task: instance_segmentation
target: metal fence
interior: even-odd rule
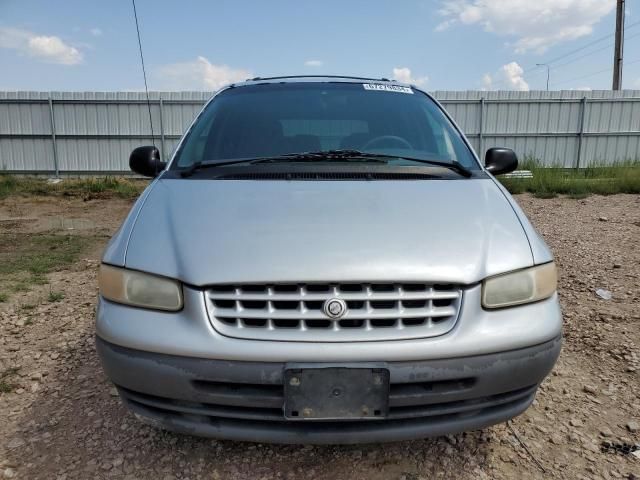
[[[520,157],[530,156],[549,166],[575,167],[640,159],[640,90],[629,90],[620,92],[602,91],[515,92],[511,91],[488,92],[476,91],[459,92],[435,91],[434,95],[454,117],[480,155],[492,146],[506,146],[514,149]],[[128,173],[128,154],[134,147],[152,142],[145,92],[0,92],[0,168],[10,172],[35,173]],[[151,109],[156,143],[165,159],[170,155],[181,135],[212,92],[151,92]]]

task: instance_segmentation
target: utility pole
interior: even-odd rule
[[[613,77],[612,90],[621,90],[623,63],[624,26],[625,6],[625,0],[617,0],[616,22],[615,43],[614,54]]]
[[[546,91],[549,91],[549,86],[550,72],[550,68],[549,64],[541,63],[539,63],[535,65],[538,66],[542,66],[546,67],[547,71],[546,84]]]

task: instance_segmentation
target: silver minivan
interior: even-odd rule
[[[225,439],[290,443],[348,443],[404,440],[478,429],[510,419],[526,410],[558,357],[562,341],[562,319],[556,291],[556,268],[550,251],[514,200],[493,176],[516,169],[516,154],[505,148],[489,148],[482,165],[467,140],[443,108],[425,91],[393,81],[346,77],[257,78],[220,89],[201,111],[165,164],[155,147],[139,147],[130,156],[130,167],[139,174],[154,177],[106,248],[99,273],[100,292],[97,313],[97,349],[106,373],[115,384],[125,405],[146,423],[174,431]]]

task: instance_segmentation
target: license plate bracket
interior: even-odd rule
[[[379,420],[387,417],[389,402],[389,370],[384,368],[363,368],[327,367],[325,368],[289,368],[284,371],[284,415],[289,420]]]

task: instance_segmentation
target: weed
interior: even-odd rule
[[[35,275],[31,275],[29,279],[29,283],[37,285],[44,285],[48,283],[48,280],[45,275],[41,274],[33,274]]]
[[[84,197],[88,195],[115,196],[123,198],[134,198],[140,194],[147,184],[147,180],[138,180],[112,177],[73,179],[66,179],[58,183],[48,183],[44,178],[0,174],[0,199],[12,195],[38,195],[43,196],[58,195]]]
[[[551,191],[543,190],[541,191],[537,191],[533,194],[536,198],[547,199],[553,198],[557,197],[557,193]]]
[[[0,233],[0,289],[12,292],[22,292],[29,291],[33,285],[45,285],[49,282],[47,274],[75,262],[83,251],[97,241],[97,237],[74,235],[33,234]]]
[[[0,303],[3,303],[7,301],[8,299],[8,295],[4,293],[0,293]]]
[[[629,161],[614,165],[595,164],[579,169],[569,169],[553,167],[542,167],[541,163],[527,156],[521,163],[520,168],[524,170],[530,170],[533,174],[533,178],[498,178],[510,192],[515,194],[529,192],[540,198],[552,198],[558,195],[567,195],[573,198],[584,198],[592,194],[608,195],[622,193],[628,193],[635,194],[640,193],[640,161]]]
[[[33,310],[36,306],[37,305],[31,304],[22,304],[20,308],[25,311]]]
[[[92,239],[87,237],[75,235],[53,235],[49,234],[37,235],[27,235],[7,234],[0,236],[2,242],[15,247],[0,250],[0,275],[13,273],[22,271],[31,274],[28,283],[34,284],[41,284],[46,283],[46,274],[61,266],[73,263],[81,252]],[[27,283],[27,279],[22,282]]]
[[[60,292],[56,292],[50,291],[48,297],[48,301],[51,303],[61,301],[65,297],[64,293]]]
[[[20,292],[25,292],[29,290],[30,288],[30,284],[24,281],[18,281],[13,284],[11,288],[12,288],[13,292],[17,293]]]
[[[15,375],[19,371],[19,367],[11,367],[0,373],[0,393],[10,393],[16,386],[9,382],[9,378]]]

